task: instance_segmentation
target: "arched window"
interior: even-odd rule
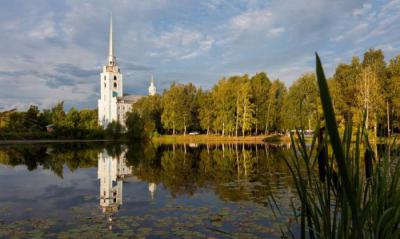
[[[114,78],[115,82],[117,79],[117,77],[115,75]]]
[[[106,88],[106,83],[104,83],[104,87]]]
[[[116,88],[117,87],[117,83],[114,82],[114,87]]]

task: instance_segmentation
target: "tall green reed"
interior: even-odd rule
[[[303,131],[297,131],[296,135],[291,134],[293,157],[284,158],[293,177],[299,201],[299,207],[294,207],[295,216],[300,229],[297,234],[289,227],[289,232],[294,238],[298,234],[300,238],[400,238],[400,189],[399,185],[400,173],[400,158],[391,158],[390,150],[380,157],[376,158],[368,139],[368,133],[365,129],[365,114],[363,122],[356,126],[355,142],[352,142],[354,133],[352,122],[347,123],[342,137],[340,137],[330,94],[322,65],[318,54],[316,54],[316,68],[317,80],[325,123],[319,122],[310,146],[307,147]],[[390,143],[392,148],[396,145],[394,140]]]

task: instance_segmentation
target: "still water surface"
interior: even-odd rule
[[[134,145],[78,144],[25,145],[0,146],[0,238],[142,238],[279,238],[287,226],[291,212],[291,202],[295,196],[292,180],[281,156],[289,152],[286,148],[267,145],[244,145],[240,144],[210,145],[183,144],[177,145]]]

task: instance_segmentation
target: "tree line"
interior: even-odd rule
[[[226,136],[239,136],[281,133],[297,128],[313,130],[322,117],[322,111],[319,100],[319,94],[314,73],[304,73],[288,87],[279,79],[271,80],[264,71],[251,76],[247,74],[222,78],[210,90],[195,87],[192,83],[186,84],[174,83],[160,95],[146,96],[133,104],[133,111],[129,114],[125,123],[127,130],[114,121],[104,130],[98,126],[97,110],[85,109],[79,111],[73,108],[66,112],[62,101],[50,109],[39,110],[37,106],[31,106],[27,112],[0,113],[0,133],[4,138],[6,134],[37,135],[34,137],[75,138],[102,138],[107,137],[118,138],[122,135],[132,138],[148,138],[160,134],[187,134],[194,131],[207,134],[214,134]],[[365,110],[367,128],[376,135],[390,135],[400,131],[400,54],[386,62],[382,50],[369,49],[361,58],[354,56],[349,64],[342,63],[337,66],[334,74],[328,81],[339,126],[343,127],[348,122],[359,123]],[[51,136],[43,133],[48,125],[53,125],[55,131]]]
[[[26,112],[20,112],[14,111],[4,112],[0,114],[0,140],[7,139],[39,139],[43,138],[72,139],[83,139],[100,138],[104,137],[104,131],[98,127],[97,110],[89,109],[82,109],[78,111],[76,108],[72,107],[66,112],[64,108],[64,102],[59,102],[56,105],[49,109],[39,110],[38,106],[32,104]]]
[[[322,111],[318,96],[318,90],[314,73],[308,73],[301,75],[288,89],[280,79],[271,80],[265,72],[260,72],[252,76],[246,75],[226,77],[218,81],[216,85],[209,90],[198,89],[192,84],[182,84],[174,83],[160,95],[143,97],[133,105],[134,114],[147,124],[146,131],[164,134],[186,134],[191,131],[199,131],[208,134],[215,134],[233,136],[268,134],[272,132],[283,132],[297,128],[313,130],[321,119]],[[364,110],[366,112],[367,127],[376,134],[387,135],[400,130],[400,55],[396,56],[387,63],[382,50],[370,49],[364,53],[363,59],[354,56],[350,64],[341,63],[337,66],[334,74],[328,81],[339,125],[343,127],[348,122],[360,123]]]

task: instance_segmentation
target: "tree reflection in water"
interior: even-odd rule
[[[133,167],[133,174],[141,180],[154,183],[159,184],[168,189],[173,197],[181,195],[192,195],[198,190],[202,188],[212,188],[221,199],[230,201],[249,200],[261,202],[265,202],[266,197],[272,192],[286,187],[291,184],[291,180],[288,176],[288,172],[284,163],[277,157],[281,154],[287,153],[287,150],[266,145],[234,144],[193,145],[181,144],[161,145],[156,146],[150,145],[129,145],[127,155],[127,163]]]
[[[164,145],[142,144],[121,145],[105,144],[71,144],[9,146],[0,148],[0,163],[13,166],[20,165],[26,165],[29,171],[40,167],[53,171],[58,177],[63,178],[63,170],[65,166],[71,171],[82,168],[98,167],[98,179],[100,179],[100,196],[104,205],[110,205],[110,209],[102,205],[104,211],[112,211],[111,208],[119,208],[111,205],[113,200],[121,204],[122,189],[121,185],[124,178],[131,175],[149,183],[148,189],[152,199],[155,190],[159,184],[168,189],[173,197],[180,195],[193,195],[198,189],[206,187],[212,188],[222,200],[264,200],[269,191],[278,189],[285,185],[291,185],[285,165],[279,158],[280,154],[289,153],[284,148],[265,145],[245,144],[209,144],[205,145],[189,144],[176,144]],[[116,193],[117,197],[112,196]]]
[[[117,145],[113,144],[72,144],[64,144],[9,146],[0,148],[0,163],[13,166],[20,165],[26,165],[29,171],[39,167],[53,171],[61,179],[66,168],[72,172],[79,168],[92,168],[97,167],[97,176],[100,185],[98,202],[102,212],[106,218],[110,229],[118,211],[129,211],[131,208],[120,208],[123,202],[123,197],[128,197],[129,201],[135,200],[135,195],[123,194],[124,181],[129,180],[146,183],[149,196],[147,200],[157,203],[156,189],[162,193],[168,193],[174,198],[182,196],[189,196],[206,191],[211,191],[223,202],[255,202],[261,206],[276,208],[277,205],[284,208],[289,208],[291,199],[295,195],[291,193],[292,180],[283,161],[280,159],[280,155],[288,153],[287,149],[270,145],[242,144],[207,144],[203,145],[191,144],[174,144],[164,145],[142,144]],[[144,191],[138,191],[134,193],[147,193]],[[165,194],[159,197],[165,198]]]

